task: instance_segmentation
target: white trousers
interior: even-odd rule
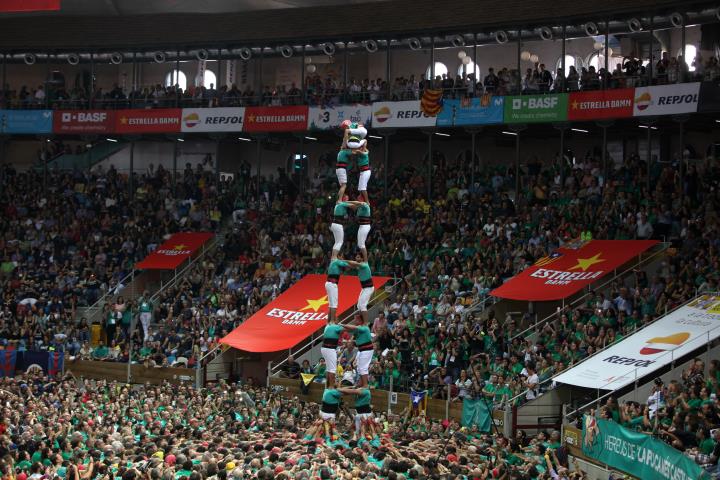
[[[331,223],[330,229],[333,234],[334,238],[333,250],[341,251],[342,246],[344,239],[344,229],[342,225],[337,223]]]
[[[366,287],[361,290],[358,300],[357,305],[358,310],[362,312],[363,311],[367,311],[367,307],[370,300],[374,291],[374,287]]]
[[[357,244],[359,248],[365,248],[366,241],[368,236],[371,229],[371,225],[367,224],[363,224],[358,226],[357,240]]]
[[[326,291],[328,298],[328,304],[329,308],[334,308],[335,310],[338,306],[338,284],[332,282],[326,281],[325,285]]]
[[[361,191],[366,191],[371,175],[371,170],[364,170],[366,171],[361,171],[359,175],[358,186],[358,190]]]

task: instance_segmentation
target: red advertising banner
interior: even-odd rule
[[[525,301],[548,301],[566,298],[599,279],[656,244],[656,240],[592,240],[592,241],[558,249],[549,256],[539,259],[536,263],[491,292],[491,295],[502,298]]]
[[[53,133],[78,134],[102,134],[114,132],[115,126],[115,112],[106,110],[59,110],[54,113],[53,118]]]
[[[119,110],[116,112],[115,133],[167,133],[180,132],[181,128],[181,115],[182,109],[177,109]]]
[[[140,262],[136,264],[135,268],[140,269],[150,269],[171,270],[176,268],[193,255],[192,254],[215,235],[211,233],[199,232],[188,232],[184,233],[176,233]]]
[[[629,117],[633,116],[633,111],[634,89],[630,88],[624,89],[600,90],[596,91],[576,92],[570,94],[568,105],[568,120],[589,120],[615,118]]]
[[[248,132],[273,132],[304,131],[308,129],[308,106],[279,106],[277,107],[246,107],[245,112],[243,131]]]
[[[326,274],[311,274],[305,276],[290,288],[243,323],[219,342],[241,350],[251,352],[272,352],[291,348],[327,324],[328,302],[325,288]],[[358,300],[361,288],[358,278],[354,276],[341,276],[338,286],[339,294],[337,315],[354,307]],[[382,287],[391,278],[387,277],[373,277],[374,286],[376,290]]]
[[[0,2],[0,12],[15,12],[38,11],[53,11],[60,10],[60,6],[61,0],[4,0]]]

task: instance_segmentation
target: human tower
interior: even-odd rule
[[[355,437],[371,439],[377,435],[371,409],[371,393],[368,387],[369,368],[373,355],[373,346],[371,333],[368,323],[368,304],[374,291],[372,275],[368,262],[368,255],[365,243],[371,228],[371,211],[367,189],[371,174],[367,144],[367,130],[362,124],[346,121],[340,126],[343,130],[343,141],[337,156],[336,171],[339,189],[330,227],[334,240],[325,285],[329,307],[328,324],[324,331],[321,353],[325,360],[327,378],[320,411],[320,416],[313,435],[335,439],[335,418],[341,407],[343,395],[354,396]],[[347,270],[354,270],[362,286],[357,303],[359,318],[355,324],[337,324],[340,275]],[[357,387],[351,375],[345,375],[341,382],[337,382],[337,349],[340,337],[345,330],[351,333],[358,351],[355,361],[355,367],[360,378]],[[354,218],[358,226],[357,249],[353,260],[343,258],[342,253],[345,236],[345,229]],[[346,194],[348,170],[354,164],[358,171],[358,199],[351,202]]]

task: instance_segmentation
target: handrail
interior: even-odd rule
[[[305,344],[293,352],[293,355],[301,355],[315,347],[317,343],[322,342],[322,335],[315,338],[314,333]],[[281,369],[280,367],[284,365],[287,361],[287,357],[276,364],[274,363],[269,375],[271,376],[278,373]],[[338,320],[338,324],[347,323],[348,320],[353,318],[355,314],[359,312],[356,308],[351,313]],[[394,282],[390,288],[394,290],[402,281],[400,278],[394,278]],[[386,289],[389,287],[385,286],[382,288]],[[377,301],[373,304],[376,305]]]
[[[98,310],[102,311],[102,305],[106,302],[108,297],[112,297],[116,295],[112,293],[117,287],[113,287],[115,288],[110,288],[91,305],[86,307],[86,311]],[[118,297],[122,291],[129,286],[129,282],[128,284],[123,283],[129,278],[133,278],[135,273],[135,268],[133,267],[129,273],[117,283],[124,285],[122,290],[117,293]],[[86,314],[86,320],[92,322],[92,318],[96,312]]]
[[[712,293],[705,293],[701,295],[698,295],[668,311],[651,322],[634,331],[633,335],[644,329],[649,327],[661,319],[692,302],[701,296],[714,294]],[[575,368],[591,358],[603,353],[606,350],[604,349],[599,350],[592,355],[584,358],[578,363],[570,367],[569,365],[565,370],[556,373],[550,378],[543,383],[551,382],[558,376],[571,368]],[[608,393],[590,403],[590,404],[603,398],[604,398],[615,391],[611,389]],[[668,353],[672,354],[679,346],[671,350],[666,351],[664,354],[656,358],[661,358]],[[513,398],[514,401],[516,399],[521,395],[527,394],[527,389],[525,391]],[[583,406],[570,413],[575,413],[586,406]],[[706,333],[708,333],[715,330],[720,327],[719,325]],[[691,341],[700,337],[700,335],[689,340]],[[720,295],[717,292],[713,295]],[[634,370],[636,373],[639,367]],[[602,387],[598,387],[599,390]]]
[[[657,318],[653,321],[644,326],[635,332],[643,330],[663,318],[693,302],[702,296],[709,295],[713,295],[718,296],[720,293],[716,292],[714,293],[704,293],[701,295],[697,295],[686,302],[679,305],[663,315]],[[608,396],[615,392],[615,390],[610,390],[605,394],[586,404],[574,410],[566,415],[568,417],[582,410]],[[679,345],[676,347],[667,351],[658,357],[656,358],[662,358],[666,355],[674,356],[675,351],[683,345]],[[710,333],[720,329],[720,325],[718,325],[704,333],[708,338],[708,343],[710,340]],[[592,358],[596,355],[599,355],[603,351],[598,351],[588,357],[585,357],[578,365]],[[703,336],[704,335],[699,335],[684,342],[683,344],[687,344]],[[636,374],[635,378],[637,381],[637,373],[640,367],[637,367],[634,371]],[[553,375],[554,379],[557,375]],[[599,391],[602,387],[598,387]]]
[[[206,244],[203,247],[200,254],[191,259],[181,270],[174,275],[172,280],[161,286],[150,298],[151,302],[155,301],[159,296],[162,293],[167,289],[176,285],[179,280],[182,280],[187,271],[194,266],[196,262],[204,257],[204,256],[218,245],[216,233],[211,240]]]
[[[572,308],[585,300],[595,291],[602,290],[617,280],[617,278],[622,277],[633,270],[646,263],[655,259],[655,257],[666,252],[670,245],[667,241],[657,244],[662,247],[645,258],[640,260],[620,273],[614,275],[603,283],[595,287],[564,308]],[[559,317],[565,310],[559,312],[554,312],[543,319],[531,325],[524,330],[509,339],[510,343],[518,337],[523,337],[532,330],[537,330],[542,326],[554,319],[554,317]]]

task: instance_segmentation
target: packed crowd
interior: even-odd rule
[[[146,174],[134,176],[132,198],[127,176],[111,168],[104,173],[72,172],[49,172],[45,188],[42,174],[34,170],[19,173],[6,164],[2,173],[0,236],[0,287],[4,299],[0,317],[0,341],[4,347],[22,350],[62,350],[74,355],[89,347],[90,332],[85,318],[78,314],[79,307],[90,307],[108,292],[112,295],[125,287],[135,263],[143,258],[171,234],[180,231],[213,231],[219,228],[226,184],[219,185],[213,173],[187,167],[173,189],[169,171],[151,166]],[[114,342],[127,334],[129,314],[104,320],[105,325],[118,326],[106,340],[115,348]],[[132,310],[119,298],[117,310]]]
[[[129,108],[263,106],[291,105],[333,105],[347,103],[367,103],[384,100],[394,101],[419,99],[425,89],[442,89],[446,98],[478,97],[486,93],[497,95],[554,93],[667,84],[700,81],[716,81],[720,76],[720,66],[716,57],[705,59],[699,54],[688,63],[681,55],[674,57],[665,52],[650,69],[647,60],[631,57],[611,57],[607,71],[602,65],[570,65],[566,74],[560,66],[555,71],[539,61],[520,74],[516,68],[490,68],[484,73],[463,72],[456,75],[438,72],[430,82],[428,74],[401,76],[392,79],[348,79],[346,84],[336,75],[322,75],[318,73],[306,75],[304,85],[265,85],[257,90],[249,84],[217,86],[211,83],[209,87],[190,85],[184,89],[177,85],[153,85],[127,89],[116,83],[111,88],[95,87],[89,90],[78,86],[71,88],[60,86],[29,88],[24,84],[18,91],[7,86],[0,92],[0,107],[5,108]]]
[[[0,399],[3,403],[0,439],[0,465],[3,475],[20,480],[45,478],[49,480],[99,478],[183,480],[226,479],[382,479],[424,478],[437,479],[483,478],[562,480],[587,478],[576,465],[569,469],[567,451],[560,446],[559,432],[541,432],[533,437],[521,433],[515,438],[479,432],[475,426],[462,428],[454,421],[434,421],[424,417],[392,416],[380,418],[383,429],[377,442],[360,442],[344,435],[334,442],[318,443],[306,431],[318,415],[318,405],[283,396],[265,388],[221,383],[209,389],[197,390],[187,386],[136,386],[68,377],[56,379],[30,375],[3,379]],[[344,415],[338,422],[348,432],[352,422]]]

